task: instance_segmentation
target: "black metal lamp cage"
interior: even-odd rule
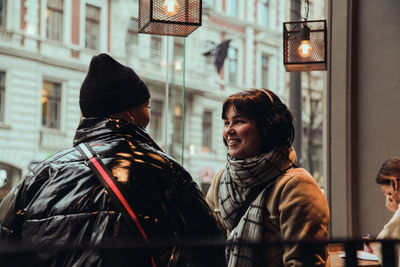
[[[202,6],[202,0],[139,0],[139,10],[138,23],[139,33],[145,33],[149,34],[173,36],[186,37],[200,26],[201,26]]]
[[[309,21],[305,21],[287,22],[283,23],[283,28],[284,36],[283,40],[284,44],[284,64],[286,71],[302,71],[325,70],[327,69],[327,33],[326,20],[319,20]]]

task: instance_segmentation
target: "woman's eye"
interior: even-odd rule
[[[146,107],[149,109],[152,107],[150,106]]]

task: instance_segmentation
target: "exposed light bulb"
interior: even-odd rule
[[[312,49],[311,45],[309,41],[310,40],[302,40],[300,43],[299,47],[298,45],[298,52],[300,56],[305,57],[309,57],[311,55]]]
[[[164,12],[166,15],[171,16],[176,15],[179,9],[179,5],[177,1],[178,0],[165,0],[164,5],[163,3]]]

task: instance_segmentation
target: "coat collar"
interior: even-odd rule
[[[109,118],[105,117],[94,117],[90,118],[82,118],[80,122],[76,131],[73,143],[74,146],[78,145],[83,142],[87,142],[97,140],[106,139],[111,136],[118,135],[129,135],[139,142],[144,143],[150,143],[158,148],[156,144],[149,135],[146,130],[146,129],[140,126],[122,119]]]

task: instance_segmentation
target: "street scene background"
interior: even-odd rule
[[[100,53],[108,53],[122,63],[133,68],[149,87],[151,95],[151,120],[147,130],[165,152],[181,162],[205,193],[212,178],[225,164],[227,150],[222,141],[223,122],[221,118],[222,103],[226,97],[238,91],[253,88],[267,88],[273,91],[289,106],[290,78],[283,65],[283,22],[290,20],[291,12],[298,12],[299,17],[304,17],[304,2],[300,2],[300,10],[291,10],[291,0],[203,0],[202,25],[186,38],[161,36],[138,33],[138,0],[0,0],[0,198],[40,161],[61,150],[70,147],[81,116],[78,103],[80,86],[87,72],[91,58]],[[301,138],[301,148],[297,150],[300,160],[299,165],[304,166],[318,182],[322,189],[326,188],[323,167],[323,104],[326,88],[326,73],[322,71],[301,73],[301,98],[297,101],[301,106],[301,116],[294,119],[301,120],[301,133],[295,138]],[[324,1],[309,1],[308,19],[326,19]],[[224,48],[226,53],[219,71],[214,62]]]

